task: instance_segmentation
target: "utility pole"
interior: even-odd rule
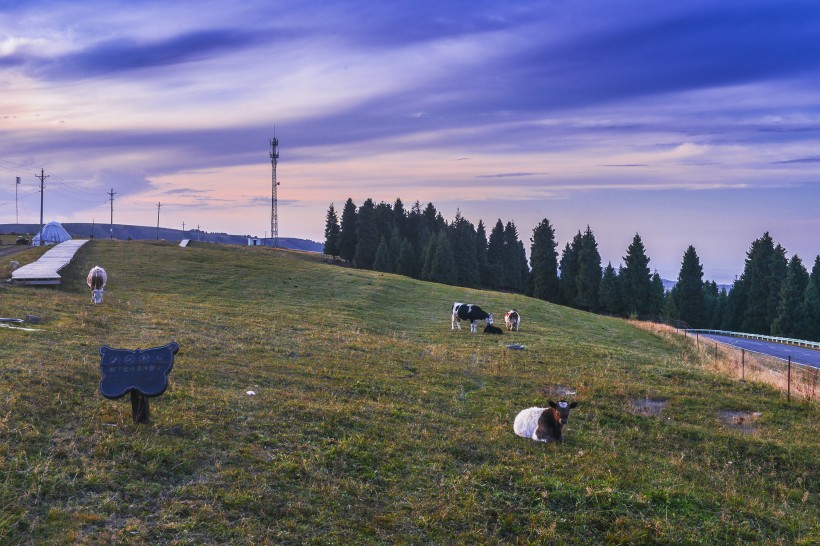
[[[269,155],[271,160],[272,170],[272,179],[271,220],[271,236],[274,247],[278,247],[278,206],[277,187],[279,183],[277,180],[277,166],[279,155],[278,144],[278,140],[275,136],[270,141],[271,150]]]
[[[21,178],[18,176],[17,178],[16,176],[15,195],[16,217],[16,223],[19,224],[19,219],[18,198],[18,189],[21,182]]]
[[[110,239],[113,239],[113,204],[115,192],[113,192],[113,188],[110,189],[112,190],[108,193],[110,197],[109,201],[110,201],[111,216],[110,217]]]
[[[182,237],[184,240],[185,236],[185,223],[183,220],[182,225]]]
[[[43,246],[44,243],[43,238],[43,216],[44,194],[44,180],[51,175],[44,175],[44,171],[41,167],[41,173],[39,176],[35,174],[35,178],[39,178],[40,180],[41,205],[40,210],[40,230],[39,234],[40,238],[40,246]]]
[[[161,204],[159,201],[157,204],[157,233],[156,238],[158,241],[159,237],[159,230],[160,216],[160,212]]]

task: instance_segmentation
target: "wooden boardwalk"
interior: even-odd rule
[[[70,263],[78,249],[88,241],[72,239],[59,244],[50,249],[36,261],[26,265],[12,272],[12,283],[27,285],[60,285],[61,278],[58,271]]]

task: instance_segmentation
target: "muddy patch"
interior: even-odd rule
[[[758,422],[761,416],[760,412],[725,411],[720,411],[719,416],[721,421],[726,428],[746,434],[751,434],[757,431],[758,427]]]
[[[661,415],[668,402],[663,399],[648,398],[638,399],[630,401],[630,409],[632,413],[639,415],[648,417]]]
[[[565,398],[577,395],[577,389],[563,385],[549,385],[541,388],[540,390],[542,394],[549,398],[552,397]]]

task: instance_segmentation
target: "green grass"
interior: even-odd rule
[[[319,256],[270,249],[205,245],[184,249],[156,242],[91,241],[78,253],[59,288],[0,287],[0,316],[42,316],[41,332],[0,329],[0,543],[260,544],[747,543],[815,544],[820,542],[818,404],[787,402],[782,394],[765,385],[739,382],[709,372],[685,339],[656,336],[619,320],[599,317],[516,295],[451,287],[324,264]],[[99,395],[99,346],[145,349],[175,340],[180,347],[165,395],[151,400],[152,423],[133,425],[127,397],[114,402]],[[514,436],[511,423],[519,409],[543,404],[557,387],[576,389],[579,406],[571,415],[563,445],[541,444]],[[499,317],[514,306],[523,316],[521,332],[489,337],[450,330],[450,309],[454,300],[476,302]],[[93,305],[83,278],[92,265],[103,265],[110,276],[103,305]],[[736,427],[720,412],[761,412],[751,425]],[[648,398],[658,402],[659,413],[635,411],[636,405]],[[507,343],[523,343],[525,351],[506,350]]]

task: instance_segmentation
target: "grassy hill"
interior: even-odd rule
[[[0,328],[0,543],[348,544],[649,543],[820,542],[818,404],[791,402],[771,388],[710,374],[685,338],[657,336],[619,320],[600,317],[516,295],[457,288],[329,265],[313,254],[249,247],[205,245],[182,249],[167,243],[101,240],[89,242],[66,270],[61,288],[0,287],[0,316],[44,318],[36,332]],[[151,400],[152,423],[133,425],[127,397],[114,402],[99,395],[99,346],[145,349],[175,340],[180,347],[165,395]],[[561,445],[536,443],[514,436],[511,425],[518,410],[561,397],[569,390],[577,401]],[[454,300],[476,302],[499,317],[512,306],[523,314],[522,331],[494,337],[450,330],[450,309]],[[97,263],[110,274],[104,302],[93,306],[83,277]],[[508,342],[525,345],[523,352],[506,349]]]

